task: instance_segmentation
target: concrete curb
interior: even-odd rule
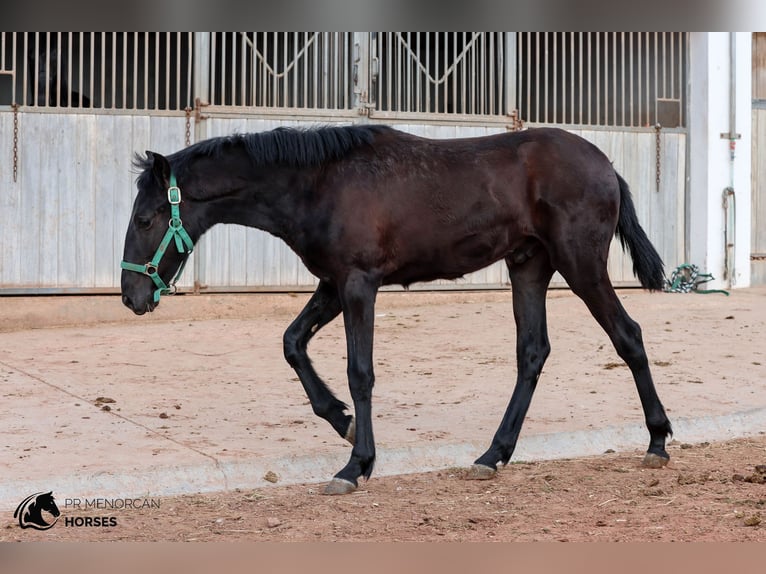
[[[263,478],[269,471],[277,474],[279,485],[324,483],[347,461],[348,449],[340,449],[331,454],[257,458],[235,462],[217,463],[212,460],[208,463],[186,466],[159,467],[133,471],[128,469],[80,475],[50,473],[46,476],[28,480],[4,482],[0,485],[0,508],[12,511],[21,500],[18,494],[52,490],[59,499],[67,497],[104,497],[113,498],[158,497],[274,486]],[[587,430],[522,436],[513,457],[514,461],[550,460],[598,455],[609,449],[620,451],[642,450],[648,439],[647,430],[641,425],[632,424]],[[379,446],[374,476],[387,476],[437,470],[452,467],[466,467],[489,446],[482,441],[446,444],[432,443],[401,447]],[[689,443],[724,440],[757,435],[766,428],[766,407],[731,414],[674,420],[675,439]]]

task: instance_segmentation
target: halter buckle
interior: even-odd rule
[[[167,191],[168,200],[171,205],[179,205],[181,202],[181,194],[179,186],[170,186]]]

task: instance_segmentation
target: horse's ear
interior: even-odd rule
[[[159,184],[164,188],[168,187],[170,178],[170,173],[171,171],[169,163],[166,157],[158,153],[152,152],[147,150],[146,153],[147,159],[152,160],[152,171]]]

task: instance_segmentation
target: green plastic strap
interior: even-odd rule
[[[180,216],[181,193],[177,183],[175,175],[171,173],[168,191],[168,200],[171,206],[171,217],[168,224],[168,229],[162,239],[151,261],[143,265],[122,261],[121,268],[130,271],[141,273],[150,277],[157,288],[154,293],[154,302],[158,304],[161,294],[175,294],[175,285],[182,273],[188,258],[182,261],[169,286],[162,280],[158,273],[158,267],[170,243],[174,241],[177,251],[182,254],[190,254],[193,250],[194,244],[188,233],[184,228]]]

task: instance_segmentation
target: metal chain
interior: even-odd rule
[[[185,109],[186,118],[185,131],[185,146],[187,147],[191,145],[191,116],[192,108],[188,106]]]
[[[18,135],[19,131],[18,124],[18,110],[19,106],[17,103],[13,103],[12,106],[14,116],[13,117],[13,181],[17,183],[18,173]]]
[[[656,192],[659,193],[661,184],[661,132],[662,126],[658,122],[655,126],[656,136]]]

